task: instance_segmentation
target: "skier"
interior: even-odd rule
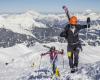
[[[52,46],[48,52],[40,54],[42,55],[40,56],[43,56],[49,54],[50,58],[50,62],[52,66],[53,76],[55,73],[56,76],[60,76],[59,70],[58,70],[56,62],[57,62],[57,58],[58,54],[59,54],[63,55],[63,51],[64,52],[62,48],[62,51],[59,51],[55,49],[55,46]]]
[[[91,27],[90,26],[90,18],[87,18],[87,25],[83,25],[77,24],[77,17],[76,16],[72,16],[69,20],[69,25],[68,23],[64,29],[60,34],[61,37],[65,37],[66,41],[67,39],[68,44],[67,49],[67,53],[69,61],[69,65],[71,70],[71,73],[73,73],[78,70],[78,66],[79,60],[78,62],[79,56],[79,51],[82,50],[81,44],[79,38],[79,31],[82,29]]]

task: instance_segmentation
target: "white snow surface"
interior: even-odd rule
[[[49,43],[43,44],[45,43],[39,44],[41,43],[36,43],[35,46],[34,46],[30,48],[26,47],[25,44],[19,44],[12,47],[6,48],[0,48],[0,80],[50,80],[50,78],[33,79],[29,79],[30,76],[33,75],[37,75],[37,73],[35,71],[41,69],[49,70],[51,71],[50,63],[49,58],[49,56],[48,55],[41,58],[40,54],[43,53],[48,52],[46,51],[50,50],[42,46],[45,45],[52,46],[56,46],[56,49],[59,50],[64,49],[64,56],[59,55],[58,58],[58,67],[61,73],[61,80],[65,80],[69,78],[74,80],[95,80],[93,79],[86,74],[87,71],[85,67],[89,67],[84,64],[93,64],[98,61],[100,61],[100,46],[93,47],[91,46],[85,46],[83,47],[83,51],[78,55],[80,55],[79,62],[79,66],[81,73],[79,74],[70,74],[69,71],[70,71],[68,63],[67,52],[67,43],[51,42],[53,43]],[[63,60],[64,58],[64,69],[63,67],[63,63],[62,65]],[[34,62],[34,67],[32,67],[32,65]],[[82,69],[81,70],[83,64],[84,68]],[[8,63],[8,65],[5,65],[5,63]],[[48,75],[51,73],[46,74]],[[39,67],[40,64],[40,69]],[[39,74],[41,73],[38,73],[38,75]],[[41,65],[40,63],[41,61]]]

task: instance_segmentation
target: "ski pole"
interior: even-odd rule
[[[88,25],[87,23],[86,35],[86,42],[88,46]]]
[[[64,54],[62,55],[63,63],[63,69],[64,67]],[[62,48],[62,44],[61,42],[61,46]]]
[[[39,66],[39,71],[40,69],[42,57],[41,55]],[[39,76],[39,72],[38,70],[38,74]]]
[[[62,54],[63,62],[63,70],[64,68],[64,56]]]
[[[86,35],[87,45],[88,43],[88,30],[90,23],[90,17],[88,17],[87,20],[87,26]]]
[[[63,65],[63,70],[64,68],[64,55],[62,55],[63,63],[62,61]]]

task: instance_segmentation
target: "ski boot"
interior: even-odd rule
[[[75,73],[75,69],[73,68],[71,68],[71,73]]]
[[[78,71],[78,67],[75,66],[74,68],[76,73]]]

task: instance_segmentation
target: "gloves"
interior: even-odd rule
[[[42,52],[41,57],[44,55]]]
[[[64,50],[62,49],[61,48],[61,53],[64,54]]]

